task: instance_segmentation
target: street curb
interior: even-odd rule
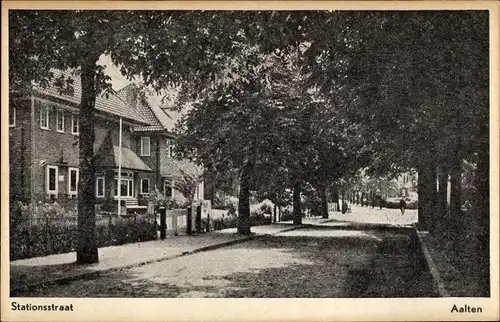
[[[242,238],[229,241],[217,244],[206,246],[192,250],[193,251],[186,251],[182,252],[180,256],[190,255],[193,254],[207,251],[221,248],[232,245],[237,244],[253,239],[253,236],[248,236]]]
[[[216,249],[237,244],[254,239],[255,237],[266,236],[270,236],[276,234],[301,228],[303,226],[296,226],[291,228],[285,229],[278,232],[265,234],[258,236],[248,236],[212,245],[202,247],[189,251],[185,251],[178,254],[154,259],[146,261],[123,266],[94,271],[71,275],[53,279],[10,288],[10,295],[14,292],[25,291],[33,288],[51,285],[58,285],[65,284],[77,280],[95,278],[101,275],[137,267],[173,259],[188,255]]]
[[[422,237],[423,231],[418,230],[414,223],[414,229],[416,233],[421,250],[424,255],[425,261],[426,266],[432,277],[437,287],[438,291],[440,297],[451,297],[445,286],[444,282],[441,277],[438,269],[433,260],[429,251],[424,242]]]
[[[211,245],[203,247],[190,251],[186,251],[181,254],[181,256],[193,254],[202,252],[216,249],[241,243],[247,241],[252,240],[259,237],[266,236],[272,236],[272,235],[301,228],[300,226],[296,226],[291,228],[285,229],[278,232],[259,235],[252,235],[229,241],[218,244]]]

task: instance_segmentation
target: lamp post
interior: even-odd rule
[[[122,155],[122,118],[120,115],[119,126],[119,147],[118,168],[118,181],[117,185],[118,185],[117,189],[118,199],[117,197],[118,203],[118,216],[122,215],[121,214],[121,175]]]

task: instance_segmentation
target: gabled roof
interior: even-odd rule
[[[187,160],[180,160],[172,158],[160,158],[160,173],[162,177],[174,178],[178,178],[183,176],[183,171],[191,172],[193,173],[200,172],[201,168],[195,164]]]
[[[106,167],[117,168],[119,164],[119,143],[116,138],[113,137],[109,131],[107,135],[96,154],[95,165],[102,167]],[[152,171],[150,167],[126,145],[122,144],[122,157],[121,162],[122,168],[127,169],[146,171]]]
[[[126,103],[133,108],[136,112],[142,116],[144,120],[149,124],[145,126],[162,126],[158,119],[153,112],[149,104],[145,99],[135,84],[130,84],[117,91],[117,96]]]
[[[75,75],[71,70],[63,71],[55,69],[51,69],[51,71],[54,75],[50,85],[46,88],[38,87],[34,88],[36,92],[42,94],[71,103],[78,107],[81,101],[81,94],[82,90],[81,85],[81,79],[79,75]],[[111,94],[106,98],[103,94],[97,97],[95,105],[96,110],[104,113],[123,117],[136,124],[148,124],[148,122],[135,110],[124,101],[116,95]],[[73,95],[68,95],[61,92],[61,89],[54,84],[54,80],[62,75],[66,78],[72,78],[74,91]]]
[[[129,84],[117,92],[117,95],[131,106],[135,108],[136,111],[142,115],[149,125],[137,126],[132,129],[137,132],[148,131],[165,131],[172,132],[175,126],[177,119],[172,116],[170,111],[168,112],[164,109],[160,107],[162,102],[155,96],[145,96],[135,84]]]

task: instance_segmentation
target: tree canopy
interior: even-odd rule
[[[160,92],[171,85],[182,89],[180,106],[189,101],[190,108],[177,128],[179,156],[193,159],[214,173],[238,173],[240,184],[240,233],[250,233],[248,200],[251,190],[280,197],[288,188],[294,191],[296,223],[300,223],[300,186],[311,185],[320,190],[339,187],[338,182],[353,182],[358,169],[368,167],[369,173],[382,176],[414,168],[419,170],[419,193],[422,200],[431,200],[436,165],[446,166],[454,179],[453,187],[460,187],[460,162],[464,159],[480,164],[482,187],[486,189],[487,163],[480,163],[488,156],[488,12],[406,11],[126,11],[111,11],[10,11],[10,57],[9,62],[11,91],[25,91],[34,81],[43,86],[50,78],[50,68],[76,68],[82,79],[80,166],[79,212],[80,218],[81,254],[95,252],[90,231],[94,231],[93,139],[93,114],[96,95],[110,89],[110,81],[97,61],[101,55],[108,55],[124,75]],[[454,209],[460,209],[460,191],[453,188]]]

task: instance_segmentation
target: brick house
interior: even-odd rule
[[[117,92],[117,95],[121,98],[148,122],[148,125],[136,125],[132,130],[131,146],[135,148],[135,152],[139,154],[146,164],[155,172],[147,178],[141,177],[141,187],[147,187],[147,189],[141,189],[144,193],[140,193],[139,197],[146,195],[150,190],[155,188],[168,197],[179,199],[184,199],[182,193],[176,189],[176,181],[182,178],[183,172],[192,173],[201,173],[201,169],[192,163],[186,160],[179,160],[174,158],[173,149],[174,148],[173,141],[175,137],[173,131],[177,118],[177,113],[163,109],[159,104],[151,104],[142,92],[134,84],[130,84]],[[194,200],[204,200],[204,184],[202,181],[195,190]],[[146,151],[141,151],[145,146],[148,147]]]
[[[64,88],[57,86],[55,81],[46,88],[34,88],[30,96],[11,96],[9,107],[10,197],[12,201],[38,201],[57,200],[59,204],[75,206],[78,192],[79,160],[79,107],[81,96],[81,80],[69,72],[53,71],[55,78],[61,74],[74,80],[72,86]],[[95,128],[95,141],[94,145],[96,172],[95,182],[96,202],[102,209],[113,210],[117,207],[119,138],[119,121],[122,117],[122,172],[121,191],[122,199],[147,198],[153,185],[164,186],[167,179],[172,180],[175,176],[175,169],[183,166],[181,162],[169,161],[166,145],[173,136],[158,119],[168,117],[159,107],[154,111],[150,104],[139,104],[131,105],[134,91],[138,92],[137,88],[129,87],[113,95],[98,97],[96,101]],[[163,189],[162,192],[173,197],[176,193],[174,189]],[[172,168],[165,167],[166,164],[175,164]]]

